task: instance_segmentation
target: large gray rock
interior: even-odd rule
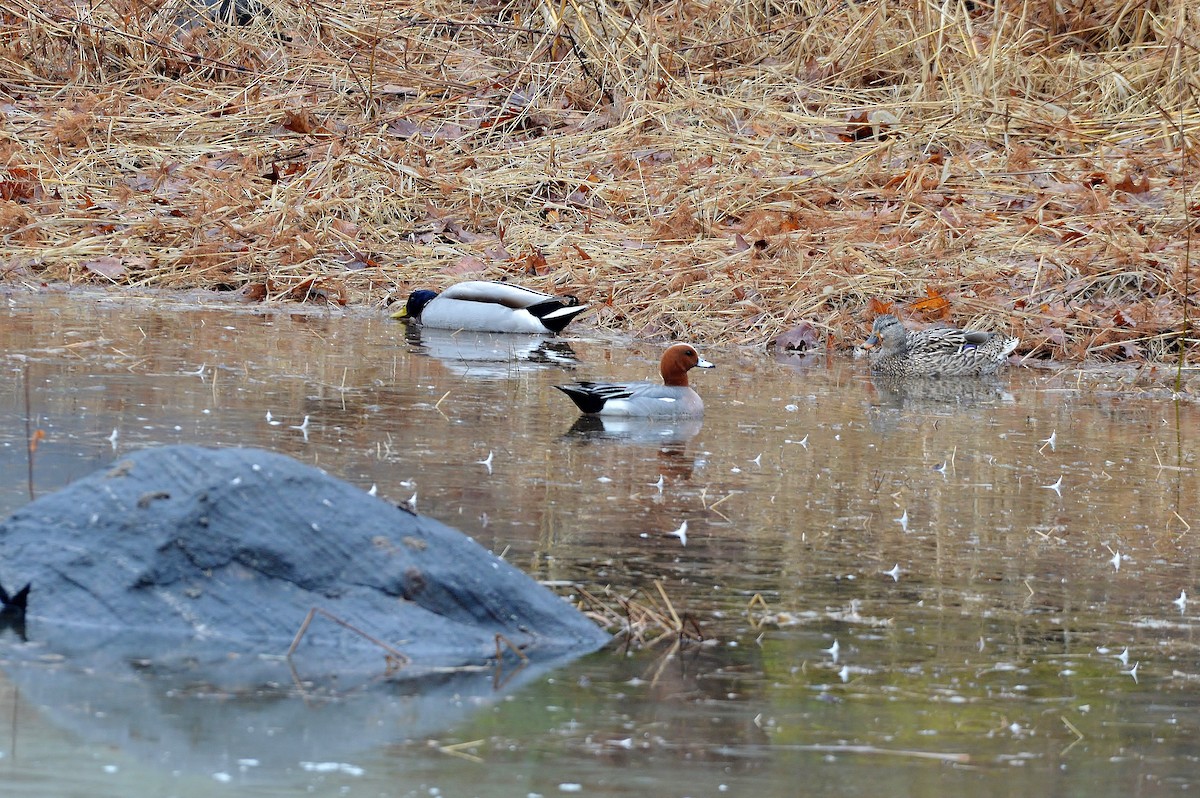
[[[558,661],[600,648],[608,636],[566,602],[451,527],[406,511],[289,457],[253,449],[171,446],[142,450],[21,509],[0,525],[0,582],[11,592],[30,582],[25,631],[31,641],[69,656],[99,651],[169,669],[173,660],[258,663],[253,679],[280,665],[260,655],[283,655],[312,608],[331,614],[412,659],[393,676],[429,674],[429,669],[494,663],[498,634],[536,662]],[[294,657],[309,673],[381,668],[385,649],[321,613],[310,624]]]

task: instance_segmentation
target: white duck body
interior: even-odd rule
[[[561,331],[570,321],[588,308],[571,297],[560,297],[506,283],[487,281],[468,281],[451,286],[439,294],[426,290],[413,291],[399,317],[416,319],[425,327],[478,332],[528,333],[541,334]]]

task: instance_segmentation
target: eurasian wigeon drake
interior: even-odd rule
[[[995,374],[1020,342],[1017,338],[1001,336],[990,332],[967,330],[946,327],[914,331],[908,331],[894,315],[884,314],[874,320],[871,336],[861,346],[868,351],[871,370],[877,373],[897,377],[975,376]]]
[[[693,368],[714,368],[713,364],[701,358],[695,347],[689,344],[674,344],[666,349],[660,361],[660,368],[663,384],[649,382],[617,383],[580,382],[575,384],[555,387],[567,394],[583,413],[635,417],[697,417],[703,415],[704,407],[701,397],[688,385],[688,371]]]
[[[521,333],[556,333],[561,331],[577,316],[588,308],[572,296],[560,297],[502,282],[488,281],[468,281],[453,285],[440,293],[426,289],[415,290],[409,295],[404,308],[393,317],[416,321],[425,327],[480,332]]]

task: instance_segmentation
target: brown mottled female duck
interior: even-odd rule
[[[871,335],[862,346],[867,349],[871,370],[876,373],[898,377],[967,376],[995,374],[1019,344],[1018,339],[983,331],[964,330],[946,327],[914,331],[908,331],[894,315],[886,314],[875,318]]]

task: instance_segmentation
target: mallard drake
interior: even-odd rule
[[[558,333],[587,308],[571,296],[560,297],[502,282],[488,281],[469,281],[453,285],[440,293],[426,289],[415,290],[409,296],[404,307],[392,317],[416,321],[426,327],[481,332],[517,333]]]
[[[701,358],[695,347],[689,344],[674,344],[666,349],[660,361],[661,385],[653,382],[613,383],[583,382],[555,387],[568,395],[583,413],[632,417],[697,417],[703,415],[704,407],[701,397],[689,386],[687,372],[693,368],[714,368],[713,364]]]
[[[886,314],[875,318],[870,337],[861,346],[867,350],[871,369],[875,373],[899,377],[928,376],[965,376],[994,374],[1006,361],[1007,357],[1018,346],[1018,339],[983,331],[964,330],[946,327],[914,331],[908,331],[894,315]]]

